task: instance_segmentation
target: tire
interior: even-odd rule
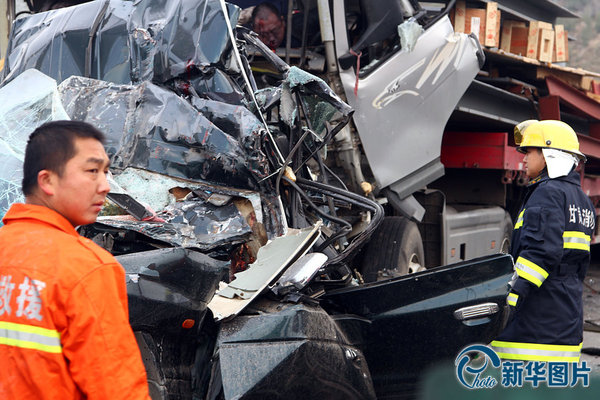
[[[371,282],[384,280],[420,271],[425,269],[424,250],[421,236],[417,224],[404,217],[392,216],[385,217],[373,234],[366,248],[363,259],[361,271],[365,282]]]

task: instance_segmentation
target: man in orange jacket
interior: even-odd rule
[[[146,375],[137,344],[129,323],[124,270],[110,254],[76,232],[75,226],[94,223],[110,189],[106,177],[109,161],[102,145],[104,135],[89,124],[73,121],[57,121],[42,125],[31,134],[25,151],[23,189],[26,204],[13,204],[3,219],[5,226],[0,229],[0,399],[149,399]]]

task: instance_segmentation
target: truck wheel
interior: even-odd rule
[[[384,280],[420,271],[425,269],[424,256],[424,250],[421,236],[417,224],[404,217],[391,216],[385,217],[372,236],[366,248],[362,264],[362,271],[364,282],[371,282]]]

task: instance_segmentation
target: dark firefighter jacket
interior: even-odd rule
[[[518,276],[508,296],[508,301],[513,317],[505,329],[491,345],[501,358],[522,360],[578,362],[583,338],[583,320],[582,285],[589,263],[591,237],[595,224],[595,210],[590,200],[583,192],[580,186],[580,175],[574,169],[566,176],[550,179],[545,172],[531,184],[522,209],[515,224],[512,238],[511,253],[515,260],[515,270]]]

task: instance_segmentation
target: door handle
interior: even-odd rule
[[[458,320],[464,321],[467,320],[485,317],[494,314],[498,312],[500,308],[496,303],[491,302],[489,303],[484,303],[476,305],[464,307],[456,310],[453,313],[454,317]]]

